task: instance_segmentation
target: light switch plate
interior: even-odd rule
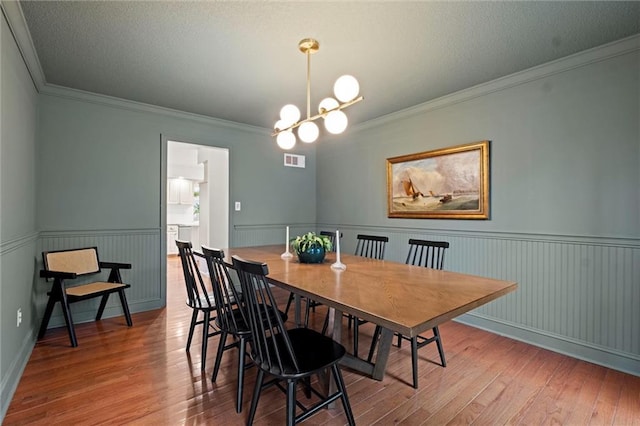
[[[241,211],[241,202],[237,201],[235,203],[235,211]]]

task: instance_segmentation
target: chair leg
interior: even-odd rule
[[[312,377],[308,376],[301,380],[303,384],[305,397],[308,399],[310,399],[312,395],[311,380],[311,378]]]
[[[290,293],[289,296],[285,309],[285,313],[287,316],[291,305],[294,300],[294,294],[292,293]]]
[[[416,390],[418,387],[418,376],[417,371],[418,367],[417,362],[418,358],[418,354],[417,337],[411,337],[411,348],[412,366],[412,370],[413,386]]]
[[[132,325],[132,321],[124,289],[122,289],[118,291],[118,292],[122,307],[127,323],[127,324],[130,328]]]
[[[239,344],[239,349],[238,372],[237,395],[236,412],[240,413],[242,409],[243,395],[244,373],[245,368],[246,346],[246,339],[241,338]]]
[[[287,426],[294,426],[295,422],[296,398],[295,400],[296,386],[296,380],[288,380],[287,383],[286,409],[286,422]]]
[[[436,342],[440,357],[441,361],[443,367],[446,367],[446,363],[445,358],[443,347],[441,340],[441,338],[438,327],[434,327],[436,328],[433,328],[433,332],[436,337]]]
[[[77,347],[78,345],[71,313],[69,305],[67,299],[66,295],[63,291],[61,294],[61,306],[67,327],[68,332],[72,347]]]
[[[47,304],[38,335],[38,338],[41,339],[45,335],[51,315],[56,302],[54,298],[50,296]]]
[[[194,309],[192,312],[192,316],[191,321],[188,338],[186,347],[186,351],[189,351],[194,331],[197,321],[198,312]]]
[[[371,345],[367,359],[368,363],[372,361],[375,348],[379,339],[379,335],[381,331],[381,327],[378,325],[376,325],[373,336],[372,340]]]
[[[355,422],[350,404],[348,398],[346,391],[346,387],[339,367],[337,363],[332,365],[333,375],[338,389],[341,393],[341,399],[343,406],[348,422],[349,426],[354,426]]]
[[[260,395],[262,388],[265,373],[262,369],[258,369],[258,371],[254,388],[251,404],[249,416],[247,420],[247,425],[252,425],[255,415],[255,413]]]
[[[306,299],[306,307],[305,312],[304,327],[307,328],[308,328],[309,321],[311,308],[312,301],[310,299]]]
[[[328,329],[329,321],[330,310],[328,309],[327,308],[327,313],[325,317],[321,333],[323,334],[321,335],[326,335],[327,329]]]
[[[205,371],[205,366],[207,351],[209,333],[208,330],[210,319],[210,311],[204,311],[204,315],[202,335],[202,342],[201,365],[201,371]]]
[[[95,319],[96,321],[100,320],[103,314],[103,312],[106,306],[110,293],[106,293],[102,295],[100,304]]]
[[[358,358],[358,354],[359,336],[359,319],[356,317],[354,317],[353,328],[354,326],[354,352],[353,350],[354,357]]]
[[[226,331],[222,331],[218,346],[214,368],[212,375],[212,382],[216,381],[220,366],[228,333]]]

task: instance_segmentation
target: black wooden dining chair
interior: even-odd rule
[[[249,365],[245,361],[248,355],[246,351],[247,345],[251,338],[251,334],[244,311],[240,307],[242,296],[240,289],[234,283],[228,268],[224,260],[224,251],[208,247],[202,245],[202,251],[206,260],[212,283],[217,315],[215,322],[216,326],[221,332],[214,368],[212,375],[212,382],[216,381],[219,371],[223,354],[227,349],[239,348],[238,362],[237,391],[236,411],[241,413],[243,396],[244,372]],[[279,315],[284,323],[287,319],[287,314],[277,310],[270,312],[270,318]],[[226,341],[230,334],[235,341],[227,345]]]
[[[286,425],[292,425],[301,422],[336,400],[341,399],[349,426],[355,424],[339,364],[346,351],[344,347],[338,343],[314,330],[304,327],[287,330],[281,317],[270,315],[277,306],[267,278],[268,268],[266,264],[249,261],[233,255],[233,265],[240,279],[243,297],[241,305],[248,319],[251,332],[250,355],[258,370],[250,411],[247,424],[252,425],[261,392],[268,387],[275,385],[286,394]],[[327,397],[311,387],[310,376],[330,370],[338,390]],[[296,385],[298,381],[302,382],[307,392],[315,394],[321,400],[308,408],[296,399]],[[265,374],[272,376],[271,380],[265,382]],[[301,413],[296,416],[296,408],[300,408]]]
[[[335,242],[336,232],[326,231],[320,231],[320,235],[328,237],[331,242],[332,246],[333,247],[334,247],[333,251],[335,251],[335,247],[336,241]],[[343,233],[340,233],[340,238],[344,237],[343,236]]]
[[[216,309],[216,326],[221,332],[211,381],[215,382],[219,371],[223,354],[227,349],[239,348],[237,379],[236,412],[240,413],[242,408],[244,375],[246,364],[246,345],[250,337],[250,331],[248,327],[248,322],[243,313],[237,304],[241,296],[234,285],[224,260],[224,251],[202,246],[202,251],[207,263],[212,285]],[[235,340],[227,346],[226,342],[230,334]]]
[[[357,234],[357,243],[355,251],[355,255],[370,258],[381,260],[384,259],[386,244],[389,240],[389,237],[384,236]],[[358,358],[359,332],[359,326],[366,323],[367,321],[354,317],[350,314],[346,314],[348,318],[348,327],[350,328],[353,321],[354,333],[354,342],[353,355]]]
[[[405,263],[409,265],[421,266],[429,268],[443,270],[445,251],[449,248],[450,244],[444,241],[433,241],[414,239],[409,239],[409,251]],[[414,388],[418,388],[417,362],[418,356],[417,350],[435,341],[437,346],[442,366],[446,368],[446,362],[439,330],[437,326],[432,329],[433,335],[430,337],[425,337],[421,335],[414,337],[408,337],[396,332],[398,347],[401,347],[402,340],[409,340],[411,343],[412,361],[413,383]],[[381,330],[380,326],[376,326],[372,343],[368,358],[370,362]]]
[[[189,351],[195,328],[198,324],[203,326],[201,353],[201,370],[205,371],[205,366],[207,350],[208,338],[219,335],[220,331],[215,329],[212,323],[215,318],[211,314],[216,310],[214,294],[207,287],[202,277],[193,251],[191,242],[187,241],[176,240],[185,280],[187,295],[186,305],[192,309],[192,314],[186,348]],[[203,319],[198,319],[201,313]]]

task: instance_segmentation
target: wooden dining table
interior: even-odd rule
[[[338,271],[331,268],[336,259],[335,253],[328,253],[323,264],[301,264],[297,257],[281,258],[284,247],[279,245],[253,247],[231,248],[225,250],[226,261],[229,265],[234,255],[244,259],[266,263],[269,270],[267,277],[271,283],[296,295],[296,323],[300,324],[300,295],[319,302],[330,308],[330,331],[334,340],[341,342],[342,314],[347,313],[382,327],[376,355],[372,362],[347,354],[340,364],[368,375],[377,380],[383,379],[394,333],[398,332],[408,337],[413,337],[475,308],[516,290],[518,283],[453,272],[408,265],[394,261],[378,260],[341,253],[341,260],[346,266],[346,270]]]

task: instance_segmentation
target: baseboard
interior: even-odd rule
[[[0,385],[0,395],[2,395],[0,409],[0,425],[3,421],[23,373],[34,347],[35,347],[36,337],[33,330],[26,334],[21,345],[19,353],[9,367],[5,376],[4,376]]]
[[[640,377],[640,359],[632,354],[627,354],[577,341],[573,341],[563,337],[524,327],[520,325],[511,324],[473,313],[467,313],[453,320],[461,323],[533,345],[575,358],[634,375]]]
[[[152,300],[139,301],[135,303],[129,303],[129,309],[131,314],[159,309],[165,307],[164,302],[160,299],[150,299]],[[95,316],[98,308],[97,306],[97,302],[95,302],[96,306],[95,310],[86,310],[82,312],[72,312],[73,320],[74,324],[78,324],[95,321]],[[59,304],[57,304],[56,309],[49,322],[48,329],[66,326],[64,318],[59,308]],[[112,306],[107,306],[104,311],[102,318],[111,318],[123,316],[124,314],[122,309],[119,303]],[[71,308],[73,311],[73,304]]]

